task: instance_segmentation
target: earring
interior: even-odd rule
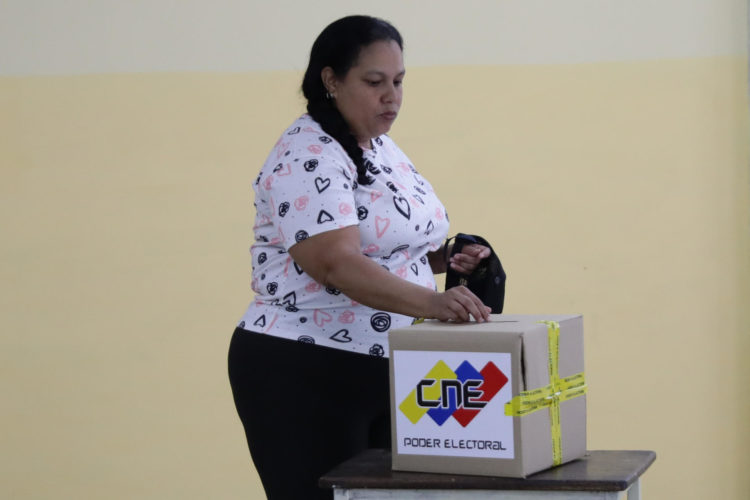
[[[334,97],[330,92],[326,92],[325,96],[327,100],[331,100],[335,98]]]

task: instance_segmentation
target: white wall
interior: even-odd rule
[[[136,0],[5,0],[0,3],[0,75],[20,75],[174,71],[241,71],[303,69],[311,42],[325,24],[345,14],[364,13],[389,19],[406,35],[408,65],[565,63],[695,57],[737,54],[745,49],[745,31],[736,19],[746,17],[744,0],[524,0],[468,0],[452,2],[380,0],[375,9],[372,2],[339,0],[324,2],[215,0]]]

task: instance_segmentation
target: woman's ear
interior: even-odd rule
[[[321,70],[321,77],[323,84],[326,89],[332,96],[335,95],[337,79],[333,70],[331,67],[327,66]]]

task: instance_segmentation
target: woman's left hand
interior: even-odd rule
[[[464,274],[471,274],[481,261],[481,260],[490,256],[491,252],[490,248],[479,244],[464,245],[460,252],[450,257],[448,264],[454,271]]]

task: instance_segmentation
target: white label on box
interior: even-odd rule
[[[425,351],[393,350],[397,452],[401,454],[431,455],[514,459],[513,418],[504,414],[504,405],[512,398],[511,369],[511,353]]]

